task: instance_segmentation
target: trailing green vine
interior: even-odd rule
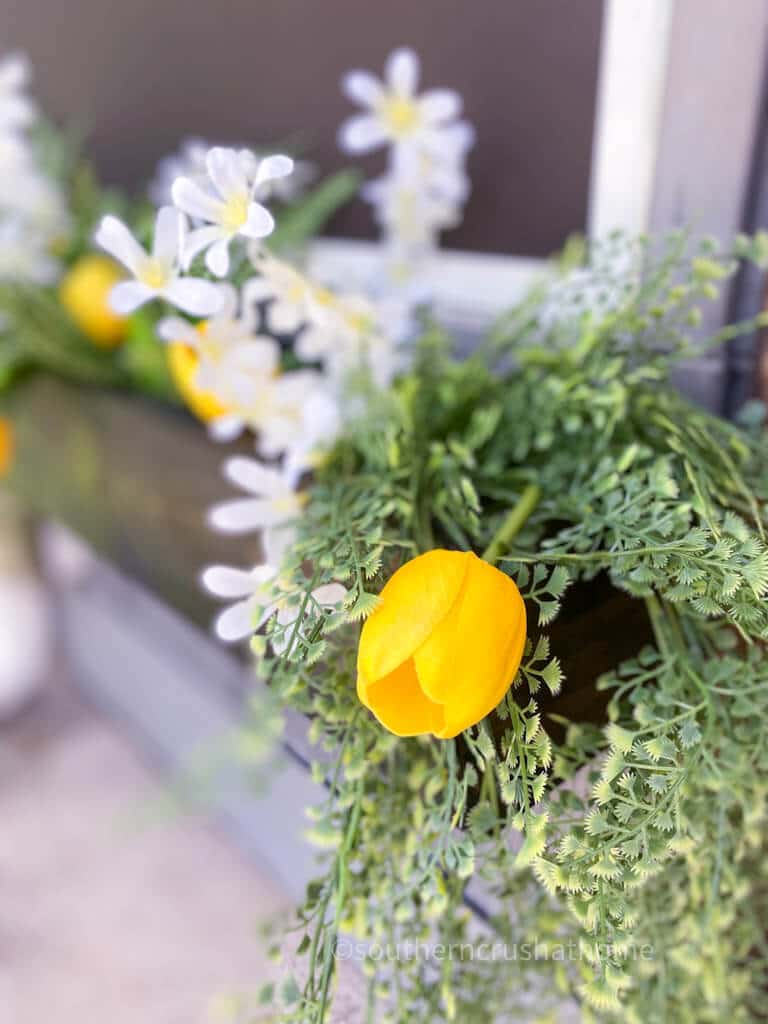
[[[313,771],[329,787],[325,805],[313,811],[310,837],[327,855],[327,869],[311,887],[298,916],[307,968],[283,998],[269,990],[275,1020],[316,1024],[326,1021],[339,952],[352,943],[370,983],[369,1019],[404,1020],[557,1020],[568,1004],[585,1020],[705,1022],[760,1020],[768,962],[765,828],[768,811],[768,669],[763,646],[768,633],[767,462],[760,439],[689,404],[666,381],[674,360],[689,355],[697,307],[736,267],[732,255],[718,256],[709,244],[688,257],[686,239],[674,237],[659,261],[640,242],[615,276],[600,280],[601,253],[592,254],[591,286],[610,293],[602,309],[569,308],[567,274],[499,324],[476,356],[459,362],[436,327],[426,331],[413,372],[371,404],[316,475],[286,572],[298,588],[310,588],[302,566],[314,566],[312,586],[337,580],[348,589],[343,611],[306,616],[288,659],[273,657],[259,640],[263,670],[276,693],[311,719],[311,736],[323,752]],[[404,561],[435,545],[480,551],[514,577],[528,606],[528,641],[517,679],[493,715],[452,740],[396,739],[361,708],[354,689],[360,621],[376,607],[381,586]],[[569,697],[569,657],[558,652],[558,615],[575,594],[606,578],[643,609],[647,636],[638,636],[634,652],[593,683],[608,699],[607,714],[560,713],[558,701]],[[766,239],[738,241],[737,255],[763,258]]]

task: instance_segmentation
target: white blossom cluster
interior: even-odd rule
[[[198,137],[190,137],[182,141],[177,151],[162,158],[156,168],[155,174],[148,187],[149,198],[158,207],[173,202],[171,189],[176,179],[182,177],[194,179],[198,184],[204,184],[207,174],[206,163],[207,155],[213,145]],[[295,160],[292,173],[282,178],[274,178],[262,185],[256,197],[263,201],[273,199],[286,203],[297,201],[316,177],[316,167],[308,160]],[[253,166],[266,154],[258,150],[241,149],[242,158]]]
[[[110,302],[117,313],[128,315],[148,301],[160,298],[187,315],[164,316],[157,328],[162,341],[187,345],[197,354],[195,387],[215,399],[217,410],[209,425],[214,438],[229,441],[246,430],[254,432],[257,458],[239,456],[226,461],[223,474],[247,495],[218,505],[211,511],[211,526],[234,534],[260,530],[266,562],[248,571],[219,566],[206,570],[202,582],[215,596],[235,602],[218,617],[217,632],[225,640],[238,640],[253,634],[266,618],[277,617],[272,646],[278,646],[300,614],[279,570],[306,498],[299,489],[303,474],[317,466],[357,404],[351,382],[363,375],[368,387],[386,388],[403,365],[403,340],[409,330],[409,312],[403,297],[381,288],[377,302],[364,295],[331,292],[270,252],[265,243],[276,225],[264,202],[283,194],[295,168],[291,158],[193,142],[163,164],[153,190],[160,202],[151,250],[145,249],[122,221],[107,215],[96,230],[96,242],[127,269],[130,277],[114,286]],[[388,257],[412,264],[434,248],[439,230],[455,222],[468,189],[463,163],[472,131],[456,119],[461,105],[457,95],[442,89],[415,96],[418,65],[411,51],[398,51],[389,59],[387,89],[364,72],[352,72],[346,83],[357,99],[369,98],[372,113],[348,122],[342,136],[358,151],[383,140],[392,143],[389,174],[367,187],[386,231]],[[315,615],[339,608],[345,588],[331,583],[309,596]],[[291,368],[283,369],[283,345],[291,345]]]
[[[372,204],[374,215],[382,231],[387,255],[387,268],[392,285],[411,284],[437,248],[440,231],[457,226],[471,188],[465,167],[467,154],[475,139],[471,124],[459,119],[462,108],[461,96],[449,89],[433,89],[417,95],[420,67],[416,53],[404,47],[393,52],[387,60],[383,82],[369,71],[353,70],[344,77],[342,87],[348,97],[366,109],[343,123],[338,141],[347,153],[359,154],[384,146],[389,146],[386,173],[363,186],[363,196]]]
[[[271,155],[258,160],[248,151],[213,146],[204,156],[205,174],[177,177],[169,187],[173,205],[160,206],[150,251],[143,247],[124,223],[112,215],[103,218],[94,236],[99,245],[124,266],[129,276],[114,287],[109,299],[116,312],[126,316],[153,299],[162,299],[192,319],[172,314],[161,319],[157,330],[162,341],[188,345],[197,354],[196,387],[215,398],[223,411],[210,422],[213,437],[229,441],[247,429],[254,432],[257,458],[238,457],[225,462],[224,474],[250,496],[214,507],[210,522],[216,529],[235,533],[261,530],[267,563],[248,572],[218,566],[204,574],[204,583],[220,596],[239,598],[219,619],[217,630],[224,639],[238,639],[255,631],[254,607],[267,604],[284,628],[293,609],[280,588],[278,570],[304,500],[298,489],[302,475],[314,466],[341,430],[347,381],[362,371],[374,386],[387,387],[399,367],[397,310],[391,305],[376,306],[362,295],[334,294],[270,253],[262,243],[274,229],[273,217],[261,200],[265,187],[290,175],[293,163],[287,156]],[[312,598],[318,608],[337,603],[344,588],[323,588]],[[297,368],[282,370],[281,340],[290,339]],[[233,283],[245,268],[251,270],[241,287]],[[241,592],[247,581],[252,593]]]
[[[64,241],[69,231],[69,220],[63,196],[58,186],[41,168],[36,150],[30,138],[30,131],[37,118],[37,110],[25,91],[30,77],[30,67],[27,58],[20,54],[11,54],[0,60],[0,280],[25,281],[42,284],[49,284],[59,276],[60,267],[53,255],[56,243]]]

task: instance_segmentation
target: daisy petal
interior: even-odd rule
[[[234,194],[248,192],[248,183],[245,170],[247,164],[236,150],[222,147],[214,147],[208,153],[206,159],[206,166],[212,182],[220,196],[225,200]]]
[[[252,202],[249,206],[247,222],[243,225],[240,233],[249,238],[256,239],[261,239],[271,234],[275,227],[275,223],[273,218],[267,209],[258,203]]]
[[[344,75],[342,82],[342,89],[348,98],[365,106],[374,107],[382,96],[384,90],[380,81],[372,73],[361,70],[353,70]]]
[[[209,436],[215,441],[221,443],[227,443],[234,440],[241,435],[245,427],[242,417],[228,414],[209,421],[208,426]]]
[[[439,123],[459,116],[462,108],[462,101],[460,95],[452,90],[444,89],[434,89],[427,92],[417,100],[419,108],[426,121],[434,123]]]
[[[217,619],[215,623],[215,631],[219,638],[226,642],[235,642],[247,638],[256,631],[257,625],[255,621],[255,611],[250,600],[246,600],[237,603],[225,610]]]
[[[292,303],[280,300],[276,300],[267,307],[266,318],[269,330],[273,333],[278,335],[295,333],[306,320],[301,309]]]
[[[330,583],[318,587],[311,593],[318,604],[324,607],[331,607],[340,605],[347,595],[347,591],[345,587],[338,583]]]
[[[215,314],[221,309],[222,299],[218,286],[211,282],[196,278],[184,278],[173,281],[164,291],[164,297],[171,303],[183,311],[195,317],[205,317]]]
[[[217,597],[232,599],[233,598],[241,598],[252,595],[255,586],[253,572],[224,566],[214,566],[206,569],[201,576],[201,581],[204,587]]]
[[[246,372],[254,372],[269,376],[275,373],[279,367],[280,355],[279,345],[272,339],[267,337],[263,337],[238,345],[231,357],[231,365]]]
[[[185,221],[182,213],[173,206],[164,206],[159,209],[156,219],[152,255],[163,267],[172,267],[176,265],[183,240]]]
[[[173,201],[178,208],[192,217],[211,222],[218,222],[222,206],[221,201],[207,193],[196,183],[190,179],[181,177],[175,180],[171,189]]]
[[[271,298],[274,294],[274,290],[270,283],[263,277],[252,277],[245,282],[242,289],[242,303],[243,307],[248,307]]]
[[[280,472],[253,459],[236,455],[226,461],[223,468],[225,477],[239,487],[256,495],[276,496],[284,494],[290,490],[287,486]]]
[[[279,526],[265,529],[262,535],[262,545],[265,556],[270,564],[280,566],[283,561],[286,552],[295,541],[296,533],[291,526]]]
[[[162,319],[157,326],[157,334],[162,340],[170,343],[177,342],[194,345],[199,341],[199,335],[194,325],[179,317],[171,316]]]
[[[109,304],[113,311],[119,315],[124,316],[132,313],[142,305],[156,296],[157,292],[146,285],[136,281],[125,281],[117,283],[112,289],[109,296]]]
[[[377,118],[372,115],[365,114],[352,117],[343,123],[339,132],[339,146],[350,154],[360,153],[381,145],[387,138],[383,127]]]
[[[225,533],[244,533],[282,524],[292,516],[276,506],[272,500],[261,498],[251,498],[222,503],[214,506],[209,512],[209,522],[213,528]]]
[[[284,155],[277,154],[269,156],[261,160],[259,164],[254,183],[255,187],[267,181],[282,178],[292,174],[294,167],[294,161],[290,158]]]
[[[219,286],[219,291],[222,298],[222,305],[219,312],[219,316],[234,320],[238,305],[238,295],[237,290],[234,286],[227,282],[222,282]]]
[[[124,223],[114,216],[108,215],[102,219],[94,235],[94,240],[97,244],[134,274],[146,262],[147,254]]]
[[[212,274],[219,277],[224,277],[228,273],[229,267],[229,237],[221,238],[208,248],[206,255],[206,265]]]
[[[419,77],[419,59],[415,52],[409,48],[399,48],[390,55],[385,66],[385,77],[392,90],[402,96],[412,96],[415,92]]]
[[[185,268],[189,268],[194,260],[202,251],[221,239],[223,235],[221,228],[215,225],[207,225],[190,232],[186,239],[183,254],[183,264]]]

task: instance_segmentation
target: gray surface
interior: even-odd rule
[[[178,770],[182,787],[185,773],[198,772],[210,764],[223,766],[211,781],[213,807],[243,848],[269,869],[295,899],[302,898],[306,883],[317,873],[313,851],[301,836],[308,824],[304,810],[324,797],[323,788],[313,783],[302,760],[309,755],[300,719],[292,718],[277,766],[264,793],[254,792],[245,767],[239,767],[232,753],[232,739],[243,712],[233,694],[260,686],[251,673],[229,653],[162,604],[103,564],[97,564],[76,588],[63,590],[58,597],[67,654],[78,685],[100,706],[127,725],[136,739],[169,768]]]
[[[761,123],[768,25],[768,2],[760,0],[674,0],[667,77],[661,123],[650,230],[656,232],[687,225],[698,235],[710,234],[727,244],[739,230],[765,226],[766,221],[749,223],[744,214],[748,206],[756,135]],[[726,400],[726,357],[724,349],[680,370],[675,379],[683,391],[711,409],[732,413],[737,402]],[[721,301],[712,304],[705,313],[702,334],[718,330],[734,300],[727,290]],[[736,309],[738,316],[753,316],[759,307],[753,304]],[[740,385],[743,399],[748,377],[755,371],[753,363]],[[749,359],[749,347],[740,346],[738,354]]]

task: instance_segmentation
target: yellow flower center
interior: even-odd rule
[[[335,303],[336,300],[334,294],[330,291],[321,287],[314,287],[314,301],[319,305],[325,307],[332,307]]]
[[[221,217],[221,224],[229,233],[237,233],[245,224],[248,218],[250,199],[248,193],[242,193],[231,196],[224,202]]]
[[[391,133],[396,138],[403,138],[415,131],[420,122],[420,114],[417,104],[411,99],[394,95],[383,100],[380,106],[380,115]]]
[[[140,282],[153,289],[160,289],[167,285],[169,276],[166,268],[157,260],[153,258],[148,258],[140,269],[137,278]]]
[[[224,349],[221,341],[211,334],[209,330],[209,325],[207,321],[202,321],[197,325],[196,329],[199,336],[199,353],[210,362],[216,364],[222,361],[224,354]]]
[[[308,499],[308,495],[302,493],[300,494],[293,494],[276,497],[272,501],[273,507],[276,511],[287,515],[296,512],[305,504]]]

